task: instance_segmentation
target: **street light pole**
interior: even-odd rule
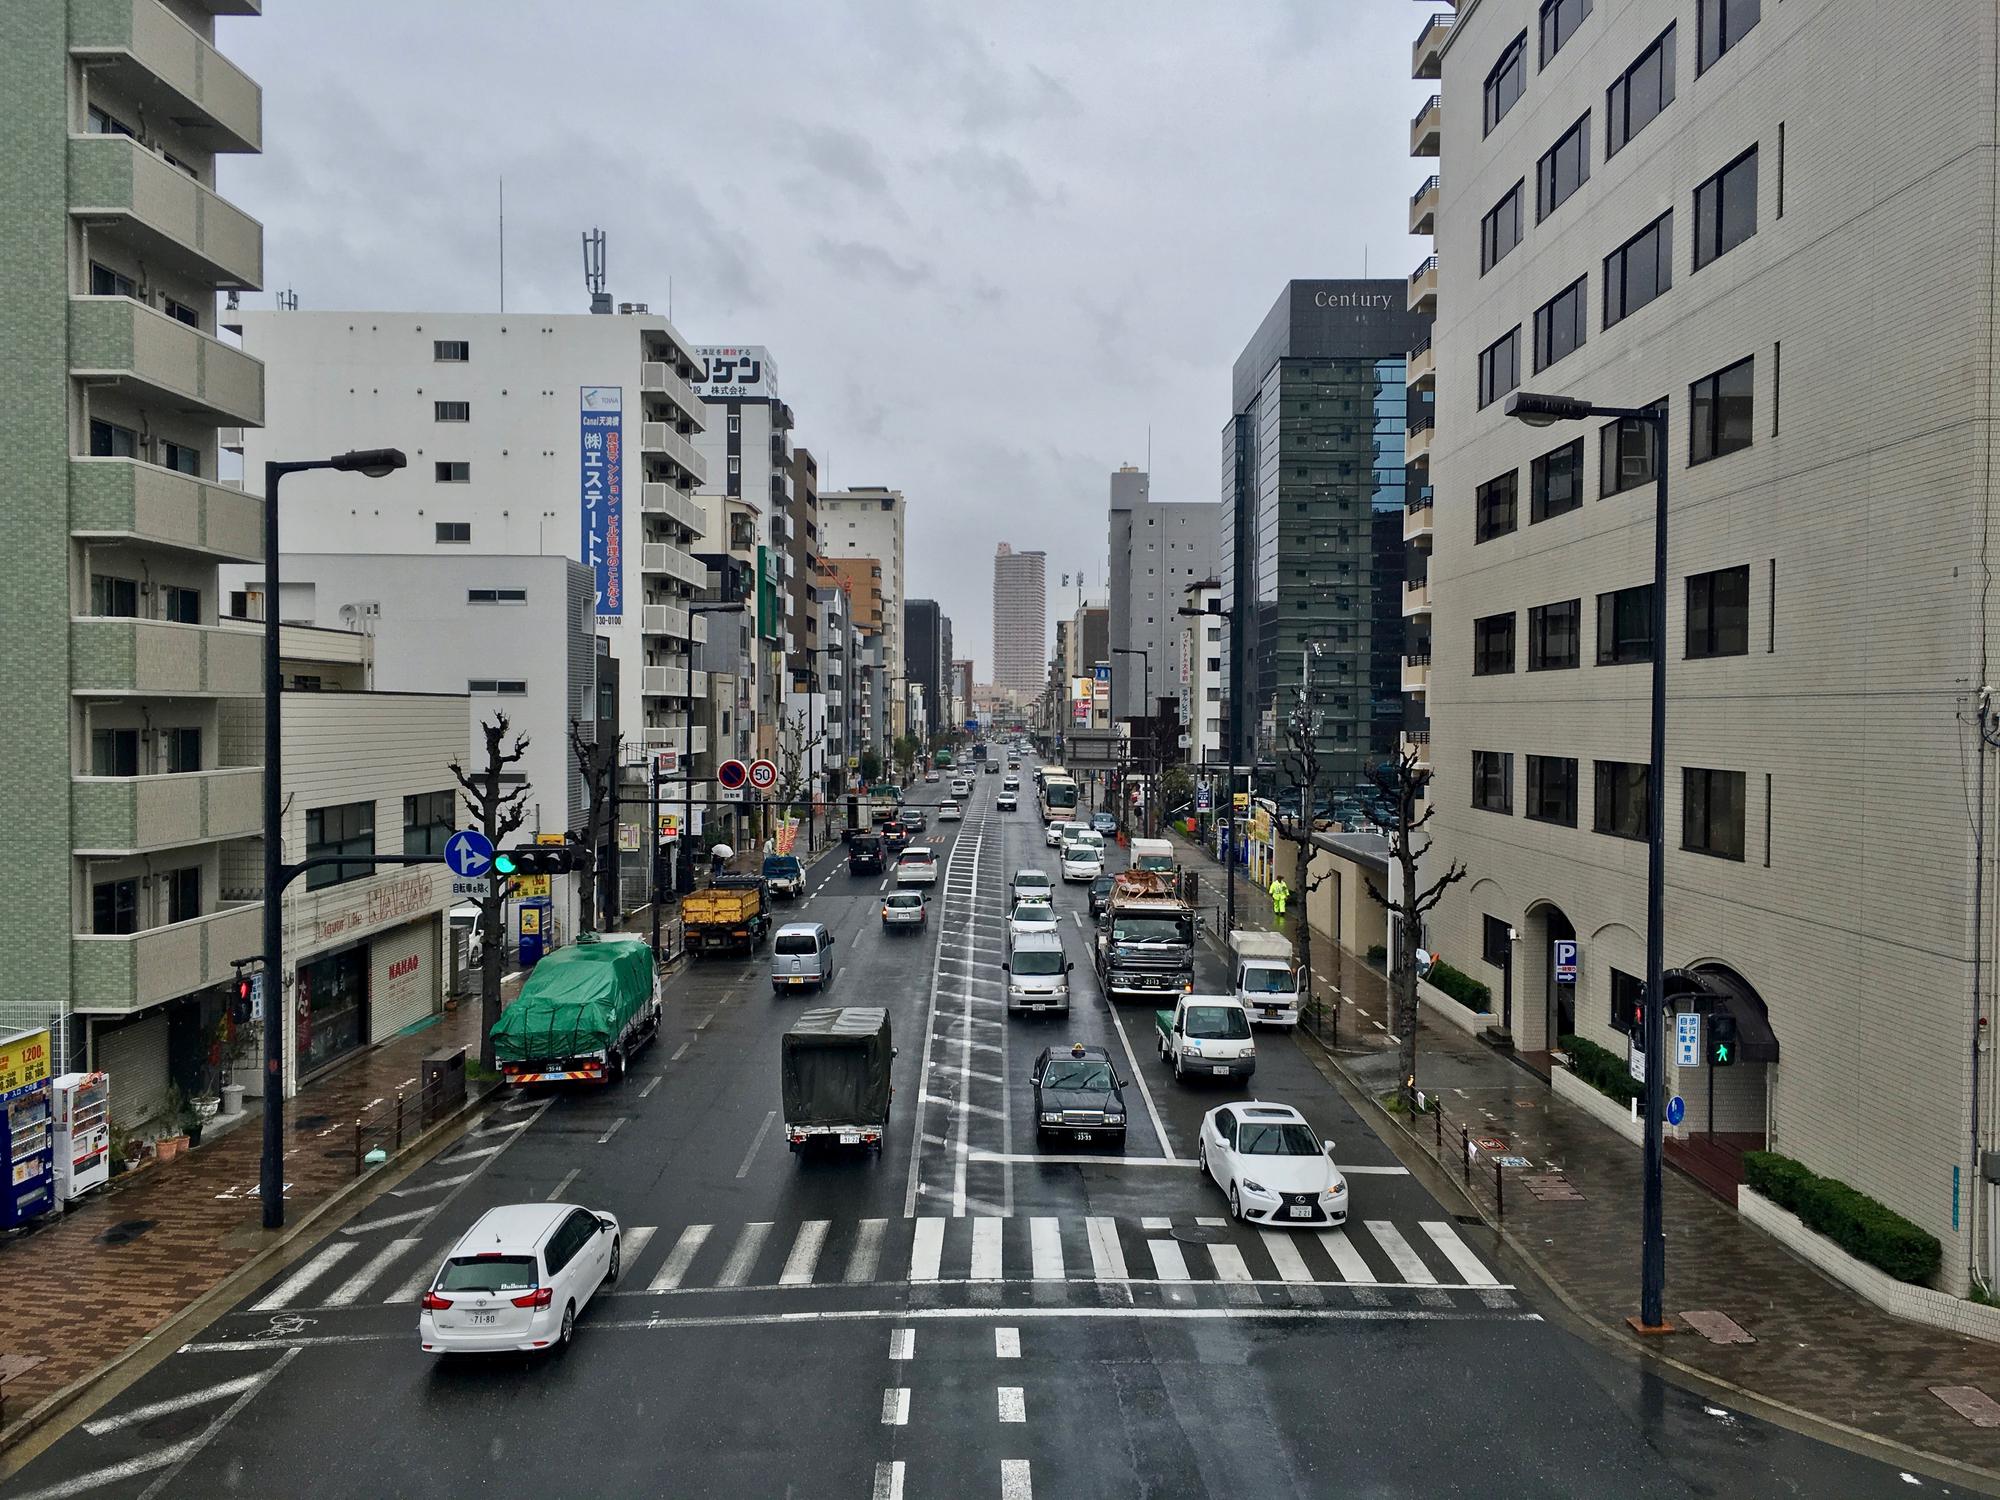
[[[1123,648],[1111,647],[1111,655],[1139,656],[1142,663],[1142,692],[1147,713],[1147,734],[1146,753],[1141,759],[1147,790],[1146,814],[1142,824],[1148,837],[1152,836],[1156,789],[1153,784],[1154,726],[1151,716],[1150,673],[1149,653],[1143,648]],[[1114,681],[1113,688],[1114,708],[1116,695]]]

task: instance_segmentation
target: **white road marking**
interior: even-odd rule
[[[1496,1286],[1497,1279],[1455,1232],[1449,1223],[1442,1221],[1422,1221],[1420,1227],[1446,1257],[1465,1282],[1476,1285]]]
[[[1409,1172],[1407,1168],[1399,1165],[1343,1165],[1339,1168],[1343,1175],[1408,1176]]]
[[[1240,1250],[1232,1244],[1217,1244],[1209,1247],[1211,1259],[1214,1265],[1218,1282],[1246,1283],[1252,1280],[1247,1265]]]
[[[1113,1156],[1107,1154],[1075,1155],[997,1152],[975,1149],[968,1154],[971,1161],[978,1162],[1002,1162],[1010,1164],[1035,1164],[1145,1166],[1193,1169],[1198,1165],[1191,1160],[1178,1158]]]
[[[654,1074],[640,1090],[639,1096],[642,1100],[655,1091],[663,1080],[665,1074]]]
[[[755,1135],[735,1175],[740,1180],[746,1177],[761,1145],[776,1119],[777,1111],[772,1110],[767,1112],[764,1120]]]
[[[1187,1282],[1191,1279],[1182,1250],[1178,1242],[1170,1239],[1162,1240],[1156,1239],[1147,1241],[1154,1264],[1157,1279],[1162,1282]]]
[[[1114,1218],[1092,1215],[1086,1222],[1094,1278],[1101,1281],[1126,1281],[1128,1274]]]
[[[463,1162],[491,1156],[505,1149],[508,1143],[502,1143],[461,1152],[444,1159],[445,1164],[454,1165]]]
[[[324,1300],[327,1306],[346,1306],[358,1301],[362,1294],[393,1264],[416,1247],[419,1241],[416,1237],[393,1239]]]
[[[904,1500],[905,1463],[904,1459],[885,1462],[878,1462],[875,1467],[872,1500]]]
[[[1131,1069],[1130,1077],[1137,1083],[1161,1150],[1169,1160],[1175,1159],[1175,1154],[1150,1089],[1145,1073],[1140,1066],[1116,1004],[1107,997],[1105,1002]]]
[[[580,1169],[572,1168],[556,1185],[548,1194],[545,1201],[553,1202],[559,1200],[580,1173]]]
[[[472,1137],[479,1138],[497,1136],[526,1128],[532,1122],[528,1120],[516,1120],[503,1122],[468,1132]]]
[[[303,1291],[360,1246],[354,1240],[340,1240],[329,1244],[315,1256],[296,1269],[267,1296],[252,1306],[251,1311],[259,1312],[279,1310],[294,1303]]]
[[[1032,1500],[1031,1461],[1024,1459],[1006,1459],[1001,1461],[1001,1500]]]
[[[1387,1221],[1366,1221],[1367,1229],[1394,1265],[1406,1283],[1414,1285],[1432,1286],[1437,1284],[1437,1279],[1424,1264],[1393,1224]]]
[[[973,1228],[970,1279],[974,1281],[996,1281],[1002,1279],[1002,1222],[996,1218],[983,1218],[975,1221]]]
[[[157,1417],[174,1413],[240,1393],[257,1385],[264,1379],[264,1372],[259,1372],[135,1408],[112,1416],[83,1423],[84,1430],[92,1436],[102,1436],[117,1429],[141,1424]]]
[[[891,1331],[889,1358],[898,1361],[907,1361],[914,1358],[915,1330],[910,1328],[900,1328]]]
[[[903,1426],[908,1424],[910,1401],[910,1389],[905,1387],[885,1388],[882,1401],[881,1420],[883,1425]]]
[[[815,1270],[827,1237],[830,1220],[807,1220],[801,1224],[779,1279],[779,1285],[807,1285],[812,1283]]]
[[[769,1221],[745,1223],[714,1285],[718,1288],[733,1288],[743,1284],[754,1265],[760,1251],[773,1226]]]
[[[1030,1220],[1032,1272],[1034,1280],[1066,1280],[1066,1274],[1058,1219],[1052,1217],[1037,1217]]]
[[[941,1263],[944,1222],[943,1217],[931,1217],[917,1218],[914,1232],[909,1279],[913,1282],[938,1280]]]
[[[1026,1423],[1024,1388],[1012,1386],[997,1387],[997,1410],[998,1420],[1003,1423]]]
[[[877,1274],[882,1244],[886,1229],[886,1219],[875,1218],[860,1220],[856,1241],[843,1279],[848,1285],[865,1284],[873,1281]]]
[[[691,1040],[689,1041],[684,1041],[676,1051],[671,1056],[669,1062],[676,1062],[680,1060],[690,1048],[692,1044]]]
[[[383,1300],[383,1305],[405,1304],[414,1301],[431,1283],[436,1273],[436,1268],[428,1266],[421,1266],[414,1271]]]
[[[1287,1282],[1309,1282],[1314,1279],[1295,1245],[1288,1235],[1281,1231],[1266,1229],[1260,1232],[1262,1240],[1280,1277]]]
[[[469,1181],[474,1174],[470,1172],[414,1185],[390,1190],[390,1196],[401,1197],[413,1197]]]
[[[628,1269],[640,1256],[656,1232],[656,1226],[623,1226],[621,1232],[621,1267]]]
[[[1344,1230],[1332,1229],[1320,1232],[1319,1239],[1333,1261],[1340,1275],[1346,1282],[1361,1285],[1378,1284],[1366,1261],[1348,1239]]]
[[[679,1286],[693,1260],[713,1230],[710,1224],[695,1224],[683,1229],[665,1262],[648,1287],[651,1292],[669,1291]]]
[[[618,1117],[597,1139],[597,1144],[606,1144],[626,1122],[628,1117]]]
[[[423,1219],[435,1212],[434,1208],[421,1208],[370,1221],[344,1226],[341,1232],[348,1235],[356,1235],[376,1229]]]
[[[1141,1220],[1141,1228],[1147,1230],[1170,1231],[1173,1226],[1171,1218],[1163,1216],[1144,1216]]]
[[[1017,1359],[1021,1357],[1020,1329],[1013,1327],[999,1327],[994,1330],[995,1340],[995,1357],[1002,1359]]]

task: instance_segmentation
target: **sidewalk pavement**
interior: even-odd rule
[[[1976,1427],[1932,1390],[1970,1386],[2000,1400],[2000,1346],[1892,1317],[1858,1298],[1739,1217],[1732,1208],[1671,1166],[1663,1180],[1667,1251],[1666,1316],[1678,1331],[1640,1341],[1624,1320],[1638,1311],[1642,1158],[1639,1149],[1563,1100],[1525,1066],[1447,1023],[1419,1026],[1418,1086],[1442,1099],[1448,1121],[1441,1164],[1454,1185],[1462,1181],[1458,1123],[1502,1147],[1482,1149],[1468,1196],[1502,1241],[1602,1337],[1739,1396],[1748,1395],[1787,1413],[1975,1471],[1990,1486],[2000,1482],[2000,1430]],[[1351,1084],[1377,1102],[1395,1093],[1399,1059],[1386,1024],[1386,982],[1349,953],[1341,972],[1374,981],[1347,984],[1340,1044],[1324,1053]],[[1754,1341],[1715,1343],[1688,1324],[1685,1313],[1721,1312]],[[1269,899],[1238,873],[1238,926],[1269,923]],[[1424,1123],[1412,1134],[1394,1117],[1377,1111],[1377,1128],[1432,1155],[1435,1136]],[[1184,842],[1184,859],[1201,873],[1203,905],[1222,866]],[[1504,1170],[1504,1199],[1493,1192],[1494,1156],[1526,1157],[1530,1166]],[[1315,971],[1328,975],[1330,943],[1316,942]]]

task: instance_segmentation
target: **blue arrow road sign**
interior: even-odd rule
[[[1669,1125],[1678,1126],[1682,1121],[1685,1115],[1685,1101],[1680,1095],[1674,1095],[1668,1102],[1666,1113],[1666,1120]]]
[[[482,877],[488,874],[493,858],[493,846],[486,836],[477,830],[461,829],[454,833],[445,846],[445,860],[453,874],[462,878]]]

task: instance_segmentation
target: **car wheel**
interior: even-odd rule
[[[1209,1175],[1209,1165],[1207,1160],[1205,1139],[1200,1139],[1198,1143],[1198,1168],[1205,1175]]]
[[[1180,1056],[1176,1055],[1173,1060],[1173,1075],[1176,1082],[1184,1082],[1186,1077],[1183,1061]]]
[[[568,1349],[572,1343],[575,1320],[575,1305],[573,1301],[566,1306],[557,1344],[558,1349]]]
[[[1229,1187],[1228,1193],[1231,1218],[1240,1221],[1244,1218],[1237,1185],[1232,1182]]]
[[[603,1279],[606,1285],[616,1284],[621,1268],[621,1240],[615,1237],[606,1272]]]

